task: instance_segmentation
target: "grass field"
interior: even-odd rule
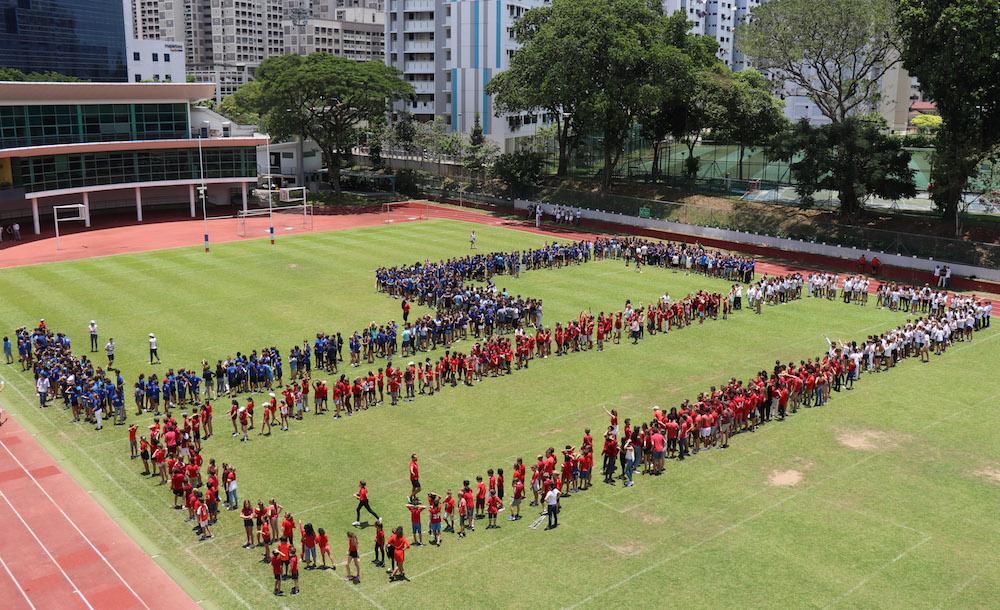
[[[1000,424],[1000,342],[995,327],[924,365],[910,360],[888,374],[863,376],[856,390],[835,394],[831,403],[734,439],[731,449],[708,451],[682,464],[671,462],[662,478],[638,477],[634,488],[597,486],[565,501],[558,530],[528,529],[528,519],[459,539],[447,534],[443,547],[411,549],[407,556],[408,583],[390,583],[362,557],[362,584],[351,586],[336,572],[303,572],[302,596],[277,599],[270,595],[270,569],[257,562],[259,553],[242,550],[242,528],[235,514],[223,514],[212,541],[197,543],[164,489],[137,475],[142,465],[129,459],[125,429],[109,426],[101,433],[71,423],[61,409],[37,409],[30,381],[15,365],[0,368],[10,386],[3,396],[17,416],[155,557],[206,607],[498,607],[719,606],[995,607],[1000,589],[1000,530],[994,517],[1000,497],[1000,443],[993,432]],[[293,422],[291,431],[242,445],[228,436],[223,416],[202,453],[238,467],[241,499],[275,498],[297,517],[328,530],[336,558],[346,555],[345,532],[354,518],[356,480],[368,479],[373,506],[390,526],[406,525],[407,457],[420,453],[424,489],[442,492],[492,467],[508,468],[518,455],[530,460],[547,446],[578,445],[584,428],[607,425],[603,408],[617,407],[624,417],[648,418],[651,405],[671,406],[733,376],[743,378],[774,363],[820,355],[827,347],[823,337],[859,339],[905,320],[902,314],[809,299],[688,328],[633,345],[533,363],[529,370],[393,408],[381,407],[350,419]],[[156,331],[163,360],[158,372],[273,344],[286,351],[319,330],[347,333],[369,322],[398,318],[399,302],[375,292],[372,270],[378,266],[460,255],[467,249],[468,224],[439,220],[281,239],[275,248],[263,240],[216,245],[209,256],[194,248],[1,270],[0,320],[6,333],[44,317],[51,328],[72,334],[77,351],[86,349],[86,323],[93,318],[119,345],[117,360],[128,383],[148,371],[145,335]],[[668,290],[675,298],[700,288],[724,290],[725,282],[649,268],[638,275],[611,261],[496,280],[499,287],[545,299],[545,323],[576,317],[581,309],[617,310],[626,298],[646,302]],[[509,250],[542,244],[544,236],[478,225],[480,250]],[[371,551],[371,529],[359,532],[363,553]]]

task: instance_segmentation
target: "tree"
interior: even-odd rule
[[[481,122],[479,113],[476,113],[474,119],[474,123],[469,135],[469,142],[471,147],[478,147],[483,145],[485,141],[484,133]]]
[[[258,124],[260,120],[260,114],[254,110],[255,101],[259,95],[259,89],[260,85],[258,81],[250,81],[240,87],[232,94],[223,98],[215,109],[224,116],[241,124]]]
[[[498,156],[491,169],[491,175],[505,183],[511,191],[520,196],[529,193],[532,188],[537,186],[542,174],[545,162],[545,155],[540,152],[529,150],[522,150],[511,153],[505,153]]]
[[[851,116],[867,113],[878,100],[880,79],[899,62],[898,39],[895,17],[895,0],[772,0],[752,10],[752,20],[737,27],[736,40],[739,48],[759,66],[784,80],[791,93],[803,92],[833,124],[843,123]],[[858,215],[862,198],[851,190],[858,182],[853,178],[862,168],[837,165],[841,170],[832,177],[840,194],[841,214],[847,217]],[[830,155],[843,160],[857,158],[848,151],[832,151]],[[839,140],[829,139],[835,146]]]
[[[399,71],[378,61],[358,62],[324,53],[315,53],[308,56],[288,55],[269,58],[258,68],[256,78],[260,86],[253,105],[260,114],[262,126],[275,138],[280,140],[300,135],[312,139],[320,148],[327,166],[328,178],[336,193],[340,193],[340,172],[344,157],[357,142],[361,126],[384,114],[391,102],[412,97],[413,88],[401,78]]]
[[[393,127],[397,141],[407,153],[411,153],[416,135],[416,130],[412,116],[412,114],[405,110],[400,113],[398,118]]]
[[[0,67],[0,81],[25,82],[84,82],[80,78],[56,72],[30,72],[26,73],[19,69],[13,68]]]
[[[589,98],[594,85],[589,70],[590,63],[585,60],[593,47],[587,35],[588,25],[594,2],[587,0],[554,0],[553,4],[528,10],[516,23],[513,30],[514,38],[520,46],[511,58],[509,68],[492,77],[486,89],[487,93],[494,95],[494,106],[498,116],[503,113],[533,112],[542,109],[552,118],[556,128],[556,141],[558,145],[558,176],[567,176],[573,135],[583,130],[585,119],[582,109]]]
[[[934,133],[941,127],[943,120],[941,116],[928,114],[921,114],[914,117],[910,122],[917,130],[921,134],[927,134]]]
[[[747,55],[761,68],[785,79],[793,91],[803,91],[831,122],[839,122],[858,112],[865,113],[878,98],[881,78],[899,62],[899,43],[895,21],[895,0],[772,0],[752,10],[752,20],[737,26],[736,39],[739,49]]]
[[[482,174],[495,160],[499,154],[499,148],[497,144],[485,138],[478,113],[475,116],[474,123],[469,135],[469,142],[464,151],[464,166],[471,171]]]
[[[727,100],[722,124],[712,135],[718,141],[736,143],[739,148],[738,177],[741,181],[744,177],[744,157],[746,148],[764,146],[787,128],[788,122],[784,115],[782,102],[772,94],[770,82],[756,69],[746,69],[734,74],[732,86]]]
[[[677,112],[688,101],[701,72],[722,64],[716,55],[718,44],[713,38],[689,34],[690,26],[683,11],[678,10],[664,21],[664,41],[669,45],[682,51],[684,55],[672,57],[673,61],[654,62],[652,68],[655,72],[651,76],[654,99],[637,118],[642,127],[642,135],[651,141],[653,150],[652,168],[651,173],[654,181],[659,178],[661,150],[668,136],[675,132]]]
[[[672,97],[660,111],[664,113],[672,136],[686,145],[689,152],[685,162],[688,178],[696,178],[699,162],[694,153],[695,146],[706,130],[724,125],[725,115],[733,84],[731,72],[721,63],[696,73],[694,82],[688,89]]]
[[[795,124],[780,141],[785,158],[792,159],[790,167],[796,182],[796,190],[805,205],[812,204],[814,192],[823,189],[840,190],[841,206],[851,205],[860,210],[872,195],[894,200],[915,195],[914,170],[909,167],[910,153],[903,148],[900,140],[884,133],[884,124],[870,117],[849,117],[842,121],[814,128],[804,119]],[[858,199],[853,202],[844,202],[845,191]],[[848,179],[851,184],[845,190],[844,183]]]
[[[954,222],[958,231],[959,209],[969,178],[974,176],[981,161],[990,156],[1000,142],[1000,58],[995,49],[1000,48],[1000,0],[900,0],[898,11],[899,27],[904,43],[902,53],[904,67],[920,81],[921,88],[936,104],[943,121],[942,127],[937,133],[935,162],[932,168],[932,197],[946,221]]]

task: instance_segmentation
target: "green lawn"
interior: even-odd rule
[[[639,477],[634,488],[598,486],[565,501],[558,530],[528,529],[528,519],[460,539],[448,534],[442,547],[413,549],[406,556],[410,582],[391,584],[363,558],[363,583],[349,586],[338,573],[305,571],[301,596],[277,600],[270,595],[270,569],[257,562],[258,552],[241,550],[242,528],[234,514],[224,514],[211,541],[198,543],[170,503],[166,490],[137,475],[141,465],[129,460],[125,429],[110,427],[100,433],[70,423],[62,410],[34,408],[31,382],[13,366],[0,368],[14,412],[203,605],[218,607],[390,608],[471,605],[485,607],[663,606],[677,599],[696,606],[988,607],[996,604],[1000,572],[995,556],[1000,537],[994,516],[1000,496],[1000,444],[991,432],[1000,425],[999,332],[991,328],[927,365],[908,361],[889,374],[865,376],[854,391],[837,394],[829,405],[735,438],[730,449],[710,451],[682,464],[669,463],[665,477]],[[906,319],[890,312],[809,299],[653,338],[572,357],[534,361],[529,370],[393,408],[382,407],[349,419],[293,422],[291,431],[242,445],[228,436],[223,415],[203,453],[239,468],[241,498],[276,498],[297,517],[328,530],[336,557],[346,554],[345,532],[353,519],[356,480],[367,478],[373,505],[390,526],[406,525],[407,457],[419,452],[425,491],[454,488],[490,467],[508,469],[518,455],[529,460],[547,446],[578,445],[584,428],[607,425],[603,408],[617,407],[624,417],[648,418],[651,405],[671,406],[733,376],[744,378],[776,361],[818,356],[827,348],[823,336],[860,339]],[[146,334],[157,332],[164,370],[274,344],[284,352],[319,330],[348,332],[368,322],[399,318],[399,302],[375,292],[372,270],[378,266],[460,255],[466,250],[469,224],[436,221],[282,238],[274,248],[265,240],[220,244],[208,256],[194,248],[0,270],[0,320],[6,333],[43,316],[51,328],[70,333],[78,350],[86,349],[86,323],[92,318],[119,343],[118,359],[127,382],[146,371]],[[646,302],[667,291],[676,298],[700,288],[724,290],[727,283],[653,268],[638,274],[607,262],[496,279],[499,287],[545,299],[545,323],[576,317],[581,309],[619,309],[626,298]],[[479,249],[517,249],[542,244],[542,236],[479,225]],[[772,476],[789,471],[802,478],[796,485],[773,485]],[[360,532],[363,553],[371,550],[372,529]],[[869,441],[871,448],[848,447],[859,439]]]

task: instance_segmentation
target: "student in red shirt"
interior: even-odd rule
[[[445,532],[454,532],[454,515],[456,502],[451,490],[449,489],[443,502],[444,512]]]
[[[419,477],[419,467],[417,461],[417,456],[415,453],[411,455],[411,459],[409,465],[409,476],[412,488],[411,494],[411,498],[416,498],[421,490],[421,487]]]
[[[496,492],[491,490],[486,504],[488,520],[487,529],[495,529],[499,527],[496,523],[498,513],[502,506],[502,502],[496,494]]]
[[[513,498],[511,504],[511,514],[508,518],[509,521],[515,521],[520,519],[520,506],[522,501],[525,496],[525,491],[524,484],[520,478],[515,478],[513,484]]]
[[[368,494],[365,481],[361,480],[359,483],[359,487],[358,492],[353,496],[358,500],[358,504],[356,508],[356,520],[352,524],[356,527],[360,526],[360,509],[365,508],[376,520],[379,520],[379,516],[370,506],[368,498]]]
[[[274,550],[269,558],[265,556],[265,562],[269,561],[272,567],[274,579],[274,595],[279,596],[283,594],[281,587],[282,575],[282,562],[278,552]]]
[[[358,541],[356,535],[349,531],[346,533],[348,542],[348,553],[346,561],[346,573],[345,580],[358,584],[360,583],[360,566],[358,548]],[[355,572],[352,576],[351,568],[353,562]]]
[[[336,570],[330,549],[329,540],[324,528],[317,528],[316,545],[319,550],[322,563],[321,569],[327,569],[326,559],[329,558],[331,562],[332,569]]]
[[[414,537],[414,546],[422,546],[422,522],[421,513],[426,507],[420,504],[416,504],[412,502],[404,506],[410,511],[411,519],[412,533]]]
[[[477,483],[477,489],[475,501],[476,517],[478,519],[484,518],[484,513],[486,501],[487,493],[486,485],[483,481],[483,477],[481,475],[477,475],[476,479]]]
[[[411,546],[405,537],[401,525],[394,530],[393,552],[395,567],[389,577],[390,582],[397,580],[407,580],[404,570],[405,550]]]
[[[440,498],[437,494],[432,493],[427,496],[429,504],[427,509],[429,514],[429,533],[431,537],[430,544],[440,546],[441,542],[441,527],[442,519],[441,515],[443,507]]]
[[[297,556],[295,547],[291,546],[289,550],[290,555],[288,565],[289,576],[293,582],[293,586],[291,590],[291,595],[297,595],[299,592],[299,560]]]
[[[386,546],[385,536],[382,522],[379,518],[375,524],[374,558],[371,562],[378,567],[385,567]]]

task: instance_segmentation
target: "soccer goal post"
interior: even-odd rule
[[[422,220],[426,218],[426,213],[422,203],[410,201],[383,203],[381,211],[384,223],[402,222],[407,221]]]
[[[60,223],[80,221],[86,221],[86,206],[83,204],[67,204],[61,205],[53,206],[53,214],[55,227],[56,247],[57,251],[61,248],[60,237]],[[65,212],[62,216],[59,214]]]
[[[308,231],[314,229],[314,212],[312,204],[298,204],[300,205],[277,206],[264,209],[254,209],[237,212],[237,234],[241,237],[253,237],[270,235],[272,239],[281,232]]]

